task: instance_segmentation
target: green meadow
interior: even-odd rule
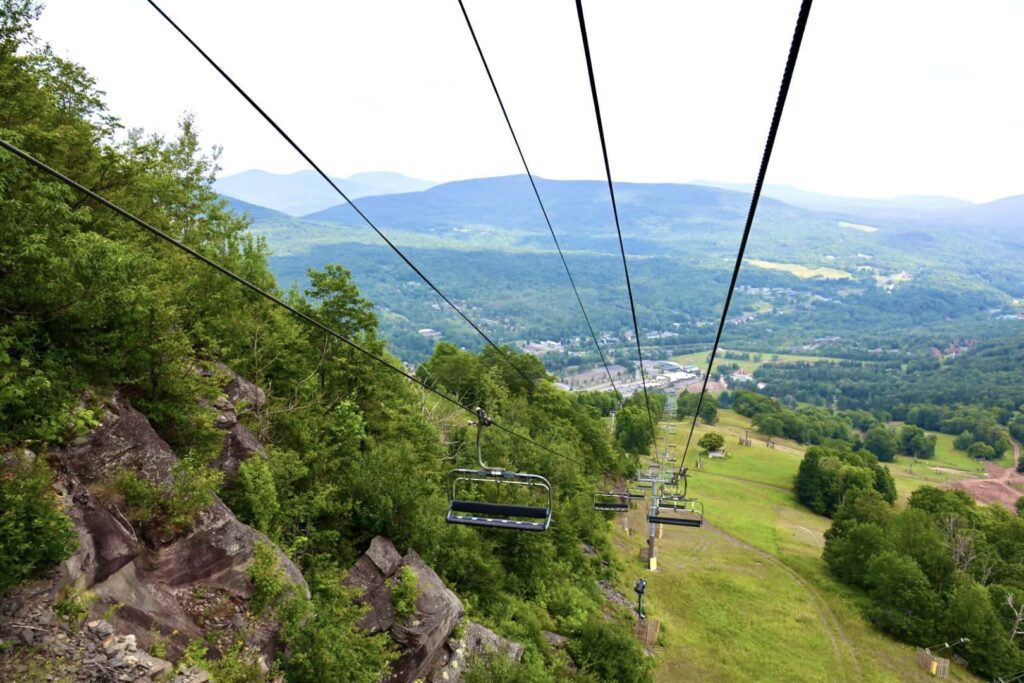
[[[864,598],[830,578],[820,556],[830,519],[813,514],[796,503],[791,484],[802,457],[802,447],[780,439],[774,448],[766,448],[764,437],[753,432],[748,420],[726,409],[714,429],[726,437],[727,459],[703,461],[698,471],[695,447],[686,460],[691,472],[689,494],[705,503],[705,526],[699,529],[665,527],[657,542],[658,571],[648,571],[645,558],[647,528],[644,503],[629,513],[630,534],[623,530],[622,519],[615,519],[615,544],[626,570],[619,589],[632,599],[632,583],[642,575],[647,581],[647,617],[660,621],[660,642],[654,649],[657,659],[656,681],[920,681],[933,680],[916,663],[915,650],[877,633],[860,613]],[[919,464],[909,473],[902,461],[891,466],[902,500],[920,485],[943,483],[956,474],[932,472]],[[663,421],[658,444],[676,456],[678,467],[689,424]],[[951,680],[978,680],[954,666]],[[752,446],[741,445],[739,439],[749,430]],[[710,429],[702,425],[698,427],[693,442]]]
[[[760,355],[760,360],[741,360],[728,358],[724,355],[730,351],[721,348],[715,358],[715,367],[725,364],[730,365],[738,365],[743,372],[752,373],[762,365],[770,363],[835,361],[839,359],[826,356],[817,356],[813,355],[769,352],[743,351],[752,356]],[[692,364],[702,368],[706,367],[709,350],[705,350],[674,356],[670,360],[686,365]],[[714,368],[711,373],[714,375]]]

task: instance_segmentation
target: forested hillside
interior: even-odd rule
[[[487,410],[494,419],[549,450],[491,429],[484,439],[488,462],[544,474],[555,492],[553,527],[546,535],[484,530],[445,524],[444,473],[472,461],[472,432],[466,426],[468,414],[424,393],[399,375],[293,317],[6,152],[0,154],[0,501],[0,590],[47,573],[77,547],[71,524],[49,491],[51,479],[64,473],[56,450],[97,428],[113,395],[137,408],[182,459],[166,489],[124,470],[109,473],[83,493],[122,507],[142,543],[164,543],[188,533],[218,494],[241,520],[267,536],[300,568],[311,589],[311,599],[285,591],[271,564],[255,562],[249,572],[264,609],[276,610],[282,623],[280,656],[267,674],[254,663],[243,642],[217,652],[216,681],[256,680],[283,673],[289,681],[377,681],[395,655],[392,644],[355,626],[361,611],[338,581],[375,535],[388,536],[401,550],[414,548],[460,596],[473,618],[526,646],[521,665],[477,663],[480,674],[513,680],[616,680],[624,661],[638,680],[647,680],[650,668],[622,622],[602,617],[603,598],[596,579],[614,576],[605,519],[590,509],[598,478],[630,472],[636,465],[611,439],[598,411],[555,389],[537,360],[504,352],[474,354],[442,345],[428,365],[432,387]],[[170,140],[127,129],[106,107],[89,74],[32,40],[31,23],[39,7],[8,0],[0,4],[0,136],[194,248],[401,367],[378,335],[377,316],[340,265],[309,271],[305,288],[280,291],[268,267],[266,246],[213,190],[217,159],[198,148],[195,122],[185,116],[179,134]],[[221,437],[214,424],[220,369],[226,367],[264,389],[267,402],[240,406],[238,418],[262,443],[228,487],[214,467]],[[568,635],[570,651],[589,653],[590,673],[570,670],[565,653],[545,640],[543,629]],[[187,652],[200,661],[208,643],[196,642]],[[88,606],[65,615],[76,623],[88,613]]]
[[[930,344],[956,336],[995,335],[1019,322],[999,319],[1017,315],[1013,299],[1024,294],[1017,279],[1009,276],[1023,252],[1006,230],[928,221],[909,211],[902,221],[894,215],[878,226],[854,224],[846,214],[810,211],[767,199],[759,208],[731,317],[730,342],[779,351],[822,337],[838,337],[847,352]],[[357,199],[360,209],[425,268],[430,278],[458,299],[474,306],[488,333],[503,341],[573,338],[587,333],[525,175],[446,183],[421,192]],[[749,198],[746,193],[692,185],[617,183],[621,217],[644,331],[680,334],[656,343],[710,342],[708,322],[717,317]],[[346,204],[298,218],[253,209],[253,233],[266,238],[274,253],[270,265],[282,283],[304,282],[304,270],[344,257],[357,283],[376,303],[391,348],[410,358],[422,358],[429,344],[415,337],[418,329],[432,327],[460,345],[478,344],[457,318],[405,276],[403,264]],[[604,186],[597,181],[540,181],[538,187],[587,307],[600,331],[620,336],[628,327],[621,302],[625,284],[614,265],[618,245]],[[1012,201],[999,221],[1014,220]],[[395,278],[376,277],[383,268]],[[980,209],[974,220],[989,215]]]
[[[1024,652],[1018,638],[1024,617],[1024,577],[1021,573],[1024,525],[1019,502],[1016,514],[1000,504],[980,506],[963,490],[942,490],[916,482],[905,506],[897,505],[899,489],[895,475],[904,469],[887,466],[897,453],[927,460],[935,458],[935,442],[920,451],[914,437],[927,441],[919,427],[905,425],[887,448],[880,438],[888,430],[865,412],[834,413],[820,408],[785,409],[778,401],[746,391],[728,397],[738,413],[750,416],[759,432],[814,445],[806,449],[792,483],[796,499],[815,513],[833,518],[826,533],[822,557],[832,576],[863,594],[862,612],[877,630],[920,648],[943,642],[975,672],[987,678],[1010,676],[1024,668]],[[967,425],[979,436],[983,427],[992,427],[996,439],[1005,439],[989,414],[977,409],[946,410],[933,406],[918,406],[909,411],[908,420],[957,433]],[[853,430],[854,424],[867,432],[862,440]]]
[[[912,404],[931,404],[949,406],[960,404],[977,404],[1002,411],[1013,411],[1024,403],[1024,335],[1018,333],[982,341],[955,358],[937,358],[926,349],[898,360],[877,362],[801,363],[767,365],[758,370],[757,376],[769,384],[771,394],[813,404],[888,411],[900,416]]]

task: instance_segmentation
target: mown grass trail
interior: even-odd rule
[[[741,446],[738,439],[750,426],[744,417],[722,410],[722,422],[713,429],[726,436],[729,459],[706,461],[691,479],[690,493],[704,502],[707,522],[702,529],[666,528],[658,542],[659,572],[648,572],[642,554],[646,547],[645,505],[629,513],[630,536],[623,531],[621,520],[616,520],[615,544],[626,568],[619,589],[630,597],[636,577],[646,577],[648,617],[661,621],[662,646],[657,649],[657,681],[923,681],[934,680],[916,665],[914,649],[879,635],[860,614],[864,598],[831,579],[820,557],[829,520],[799,507],[792,494],[792,481],[803,454],[798,445],[782,441],[772,450],[751,429],[752,447]],[[661,432],[681,458],[687,425],[676,424],[675,433]],[[904,495],[921,481],[907,474],[896,483]],[[977,680],[958,668],[951,680]],[[696,465],[696,455],[692,452],[687,465]],[[695,439],[708,430],[701,425]]]

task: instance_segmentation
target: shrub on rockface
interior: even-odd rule
[[[222,479],[222,473],[190,457],[176,463],[173,468],[171,482],[163,483],[150,482],[131,470],[120,470],[112,478],[96,487],[96,491],[101,499],[117,504],[132,523],[140,526],[148,537],[174,536],[190,529],[199,512],[213,501],[216,490]]]
[[[59,509],[57,499],[51,488],[52,474],[48,466],[40,460],[15,458],[11,466],[0,466],[0,594],[18,582],[25,580],[67,558],[77,546],[78,538],[71,520]]]
[[[570,642],[570,649],[574,660],[583,670],[596,676],[597,680],[604,682],[631,683],[647,683],[653,679],[654,661],[646,656],[631,634],[629,629],[613,622],[608,622],[599,617],[595,617],[578,630]]]
[[[392,601],[396,616],[400,619],[404,619],[410,616],[415,612],[420,593],[418,575],[412,567],[404,566],[399,570],[399,576],[392,583]]]

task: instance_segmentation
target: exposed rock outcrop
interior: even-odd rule
[[[392,674],[384,680],[388,683],[408,683],[418,680],[458,683],[467,660],[474,653],[486,651],[500,652],[517,661],[522,657],[522,645],[504,639],[480,625],[470,622],[463,637],[458,640],[452,639],[452,632],[465,616],[464,607],[456,595],[446,587],[434,571],[412,549],[403,557],[390,541],[378,536],[350,570],[344,580],[345,584],[362,592],[359,600],[369,608],[359,625],[372,632],[387,632],[400,648],[402,655],[392,665]],[[397,576],[402,567],[410,567],[418,576],[419,592],[415,612],[405,619],[398,619],[393,606],[390,580]]]
[[[19,586],[6,595],[0,609],[0,663],[0,679],[16,681],[54,680],[94,683],[113,681],[144,681],[166,680],[173,670],[172,662],[150,655],[139,648],[136,637],[131,634],[119,634],[108,621],[101,619],[93,620],[78,627],[57,618],[53,611],[51,597],[52,581],[44,579]],[[32,646],[33,650],[7,647],[18,643]]]
[[[252,589],[247,569],[257,543],[271,543],[263,534],[240,522],[218,498],[200,512],[190,531],[167,537],[132,526],[117,506],[96,493],[104,483],[123,469],[153,484],[169,485],[177,456],[153,429],[146,417],[130,406],[125,398],[117,395],[106,402],[102,425],[53,454],[60,464],[58,478],[62,501],[78,529],[80,547],[55,573],[46,590],[51,604],[64,585],[88,590],[97,597],[90,610],[94,618],[107,612],[115,632],[133,636],[138,647],[146,649],[158,639],[174,659],[192,639],[219,634],[209,652],[213,657],[238,637],[270,658],[277,647],[278,624],[255,621],[248,610]],[[298,568],[278,549],[279,563],[286,577],[308,595],[308,589]],[[265,400],[261,392],[238,382],[238,394],[254,401]]]
[[[217,364],[216,369],[217,375],[225,379],[223,386],[224,393],[214,402],[213,407],[220,412],[214,419],[214,426],[227,432],[221,452],[212,465],[225,473],[225,483],[230,486],[237,477],[241,463],[255,455],[265,456],[265,450],[257,438],[238,418],[238,412],[259,412],[266,403],[266,396],[262,389],[235,373],[225,366]]]
[[[619,607],[632,611],[634,607],[633,602],[629,600],[626,596],[619,592],[610,582],[602,580],[598,582],[601,589],[607,601]]]
[[[427,679],[428,683],[460,683],[464,671],[472,658],[477,655],[502,654],[516,662],[521,660],[524,646],[513,641],[509,641],[483,626],[472,621],[468,623],[464,637],[458,640],[450,639],[445,647],[447,656],[444,664],[431,673]]]

